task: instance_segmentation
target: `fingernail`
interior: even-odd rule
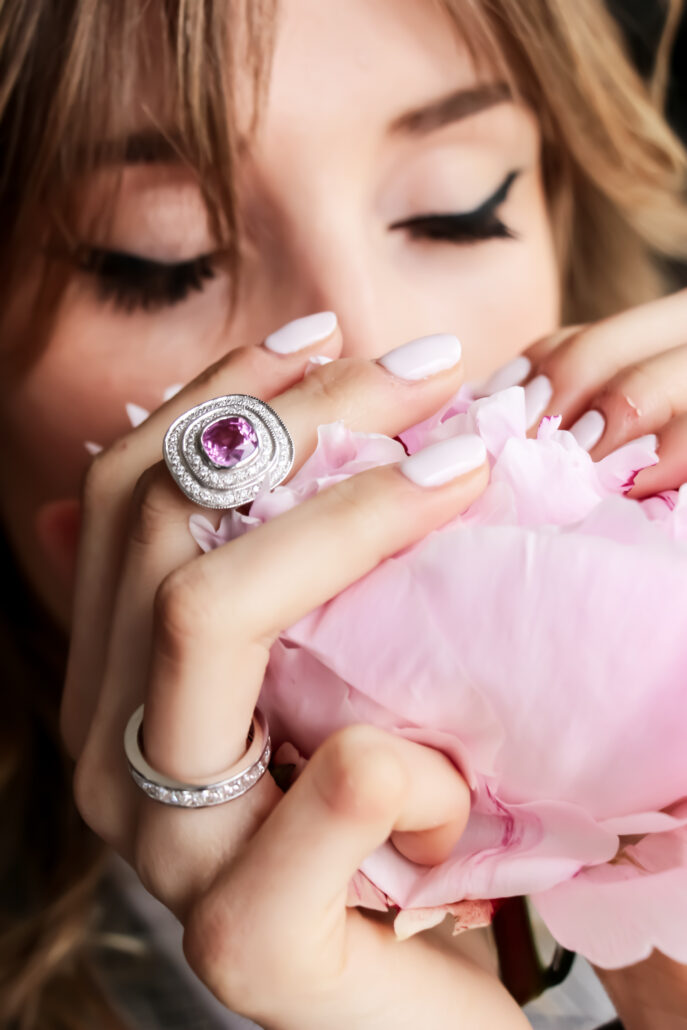
[[[317,368],[326,364],[333,362],[334,359],[325,355],[313,355],[307,360],[304,376],[307,376]]]
[[[531,428],[544,412],[550,401],[553,394],[553,388],[550,379],[544,375],[539,375],[532,380],[524,387],[527,429]]]
[[[574,436],[577,441],[585,450],[590,451],[599,441],[604,433],[606,424],[604,416],[598,411],[594,409],[586,412],[576,421],[569,431]]]
[[[335,312],[325,311],[293,320],[266,337],[263,345],[271,351],[278,354],[287,354],[292,353],[327,339],[335,331],[337,324],[337,318]]]
[[[462,350],[459,340],[452,334],[434,334],[412,340],[390,351],[378,359],[378,363],[394,375],[405,380],[417,380],[431,376],[439,372],[455,366],[460,361]]]
[[[608,455],[609,458],[612,453],[614,455],[621,451],[625,448],[639,445],[655,451],[658,449],[659,442],[656,434],[647,434],[643,436],[629,441],[617,448]]]
[[[441,485],[459,477],[483,465],[487,459],[487,453],[485,445],[481,438],[475,435],[464,435],[441,440],[417,452],[403,460],[399,466],[402,473],[415,484],[424,487],[432,487]]]
[[[529,358],[524,355],[520,355],[493,373],[480,388],[480,393],[485,396],[489,396],[494,393],[522,383],[531,371],[532,364]]]

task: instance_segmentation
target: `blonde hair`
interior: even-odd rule
[[[259,112],[277,17],[271,0],[118,0],[77,0],[56,4],[49,0],[0,0],[0,222],[5,242],[0,255],[0,282],[6,291],[44,241],[35,226],[45,223],[69,233],[68,198],[74,177],[97,163],[103,135],[116,128],[118,111],[135,96],[153,56],[164,95],[171,98],[173,145],[198,176],[215,223],[227,237],[231,265],[240,277],[239,211],[233,176],[238,149],[233,106],[236,67],[248,68]],[[540,117],[543,171],[556,236],[566,321],[593,320],[666,291],[665,259],[687,257],[687,220],[683,200],[686,152],[661,115],[670,47],[680,4],[672,1],[651,87],[631,67],[616,25],[598,0],[426,0],[445,12],[471,47],[476,63],[498,68]],[[71,797],[71,768],[58,740],[57,715],[63,652],[57,643],[53,665],[43,661],[48,639],[56,636],[30,597],[21,616],[16,599],[23,589],[19,572],[4,577],[2,604],[6,630],[0,640],[2,669],[12,671],[0,739],[0,1024],[27,1030],[75,1030],[96,1024],[116,1026],[116,1019],[97,986],[87,959],[94,942],[94,894],[105,851],[76,815]],[[36,807],[50,803],[51,817],[41,831],[27,838]],[[225,44],[233,24],[242,49],[229,54]],[[23,629],[28,619],[36,632],[31,640]]]

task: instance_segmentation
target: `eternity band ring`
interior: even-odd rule
[[[250,395],[232,394],[208,400],[184,412],[169,426],[163,441],[163,457],[174,480],[187,497],[199,506],[212,509],[233,509],[252,501],[264,485],[270,490],[282,482],[292,467],[294,459],[294,446],[290,434],[277,414],[266,402]]]
[[[247,739],[247,751],[238,762],[223,772],[215,782],[202,784],[180,781],[160,773],[149,764],[142,752],[142,733],[144,705],[140,705],[130,717],[124,735],[124,748],[132,777],[141,790],[152,799],[168,805],[190,808],[208,807],[228,802],[241,796],[254,786],[267,770],[271,752],[271,742],[266,718],[260,709],[256,706]]]

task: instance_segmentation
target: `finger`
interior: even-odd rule
[[[455,816],[465,826],[470,800],[466,784],[449,762],[430,749],[393,736],[371,725],[352,725],[332,735],[317,749],[301,775],[260,827],[231,869],[220,874],[202,905],[232,906],[232,921],[249,918],[256,936],[269,926],[279,927],[280,945],[289,948],[289,934],[297,937],[292,944],[302,953],[308,947],[315,953],[337,923],[343,930],[348,883],[367,856],[388,839],[395,830],[423,830]],[[259,893],[254,885],[258,870],[261,886]]]
[[[594,460],[598,460],[625,443],[640,436],[655,432],[677,415],[687,412],[687,345],[661,353],[657,356],[624,368],[604,385],[590,400],[588,409],[569,428],[580,444],[590,451]]]
[[[571,335],[534,365],[525,387],[531,436],[543,416],[559,414],[563,416],[562,426],[566,428],[588,409],[591,399],[604,385],[624,368],[647,360],[667,350],[682,346],[687,338],[687,289],[592,324]]]
[[[518,355],[492,373],[486,381],[473,387],[476,397],[487,397],[499,391],[517,385],[522,385],[530,376],[534,367],[548,354],[552,352],[570,337],[580,332],[583,327],[582,325],[564,327],[552,334],[540,339],[533,344],[524,352]]]
[[[544,358],[555,351],[565,342],[573,337],[580,335],[582,331],[589,327],[585,324],[579,323],[575,325],[562,327],[551,334],[538,340],[528,348],[524,353],[530,360],[533,367],[537,366]]]
[[[140,426],[94,460],[86,481],[68,666],[60,713],[61,734],[69,751],[75,759],[83,746],[97,698],[97,686],[101,680],[105,661],[106,645],[122,555],[131,494],[141,471],[159,459],[164,433],[169,425],[179,414],[210,396],[232,393],[247,393],[268,400],[302,378],[312,352],[337,357],[342,344],[340,331],[337,327],[323,338],[317,339],[300,351],[279,355],[263,346],[249,346],[234,349],[154,413]]]
[[[234,763],[245,750],[245,735],[261,687],[271,646],[279,633],[360,578],[378,564],[465,510],[481,494],[489,478],[484,445],[473,436],[438,443],[401,463],[407,474],[394,465],[371,469],[332,486],[294,508],[174,572],[163,583],[156,596],[154,642],[146,709],[144,736],[147,758],[159,770],[182,780],[210,776]],[[419,462],[435,460],[444,457],[446,477],[456,477],[440,486],[425,488],[407,478],[417,472]]]
[[[311,374],[271,401],[271,405],[288,428],[294,442],[295,457],[292,475],[313,451],[317,444],[317,427],[340,419],[353,431],[382,433],[393,436],[433,414],[460,387],[463,377],[460,344],[456,338],[447,334],[437,335],[410,341],[376,361],[345,359],[314,369]]]
[[[96,833],[123,855],[134,837],[132,829],[142,796],[131,780],[125,763],[122,740],[128,716],[142,702],[148,670],[152,629],[152,601],[159,584],[170,571],[197,557],[197,546],[188,529],[189,514],[194,508],[177,487],[162,462],[140,476],[132,499],[127,548],[108,631],[106,666],[99,695],[93,690],[94,713],[90,721],[89,732],[81,748],[74,781],[75,798],[82,816]],[[78,672],[75,659],[71,674],[76,679]]]
[[[437,336],[411,342],[376,362],[360,359],[334,362],[324,366],[272,400],[272,406],[289,428],[295,451],[294,468],[298,468],[313,450],[317,425],[343,419],[350,428],[394,435],[431,414],[457,389],[461,379],[460,346],[454,337]],[[111,718],[109,739],[117,739],[125,713],[140,702],[149,655],[141,652],[134,642],[144,645],[148,638],[154,594],[160,582],[176,568],[197,554],[188,529],[188,517],[196,510],[192,503],[174,494],[167,470],[161,467],[156,473],[144,477],[136,490],[134,527],[124,565],[120,594],[112,623],[114,627],[106,686],[112,683],[111,704],[106,704],[98,719],[105,724]],[[389,367],[407,373],[410,355],[410,371],[435,372],[420,378],[404,378],[389,371]],[[72,678],[79,676],[78,656],[72,662]],[[166,524],[165,513],[168,508],[171,516]],[[105,740],[98,747],[108,749]]]
[[[658,436],[658,464],[642,470],[638,473],[633,487],[626,496],[637,500],[667,491],[677,489],[687,481],[687,415],[683,414],[659,429]]]

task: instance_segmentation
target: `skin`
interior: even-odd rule
[[[461,833],[468,807],[465,783],[443,756],[370,727],[351,727],[326,741],[284,798],[268,775],[231,805],[190,813],[166,809],[145,799],[130,780],[121,753],[122,731],[133,708],[146,700],[145,747],[151,763],[171,775],[208,779],[240,757],[271,644],[278,632],[392,554],[464,510],[487,484],[484,468],[431,491],[410,484],[396,468],[367,472],[218,551],[200,558],[186,528],[191,508],[157,462],[164,430],[176,415],[209,396],[244,391],[271,401],[293,433],[298,465],[310,454],[316,425],[342,418],[353,428],[393,435],[431,413],[467,379],[479,381],[529,347],[533,376],[546,373],[555,387],[547,413],[562,413],[565,428],[590,406],[607,414],[608,430],[592,453],[596,457],[644,432],[659,432],[662,463],[637,481],[636,492],[674,487],[684,476],[686,393],[675,388],[675,374],[686,367],[687,299],[682,294],[593,327],[558,335],[560,296],[551,229],[539,168],[539,130],[534,114],[508,101],[420,137],[389,134],[400,115],[478,81],[463,46],[436,11],[420,0],[287,0],[283,7],[265,117],[240,175],[241,202],[251,229],[242,294],[231,322],[226,319],[227,283],[221,274],[182,303],[152,312],[125,312],[99,298],[91,277],[73,276],[39,357],[19,374],[9,360],[3,382],[3,522],[33,588],[71,635],[70,663],[62,706],[62,735],[76,760],[76,802],[88,823],[134,865],[143,881],[184,922],[186,958],[224,1003],[274,1027],[453,1026],[460,1010],[467,1026],[523,1027],[527,1022],[494,979],[424,936],[398,947],[389,928],[344,907],[346,883],[364,857],[388,836],[415,861],[439,862]],[[186,260],[213,247],[197,188],[182,168],[168,165],[126,167],[113,218],[100,245],[166,261]],[[423,213],[470,210],[486,199],[513,169],[520,173],[498,214],[517,237],[463,245],[416,240],[388,225]],[[464,358],[455,368],[410,385],[395,379],[373,360],[409,339],[440,330],[459,335]],[[271,354],[258,342],[288,319],[325,309],[336,311],[340,328],[326,341],[286,358]],[[31,338],[31,278],[2,315],[2,353]],[[128,432],[127,401],[157,409],[167,386],[191,383],[134,432]],[[226,584],[230,575],[249,612],[226,639]],[[83,186],[84,232],[113,171],[105,170]],[[310,353],[337,359],[302,380]],[[88,439],[108,448],[92,465],[83,443]],[[401,504],[408,517],[391,535],[392,514]],[[227,654],[235,690],[226,691]]]

